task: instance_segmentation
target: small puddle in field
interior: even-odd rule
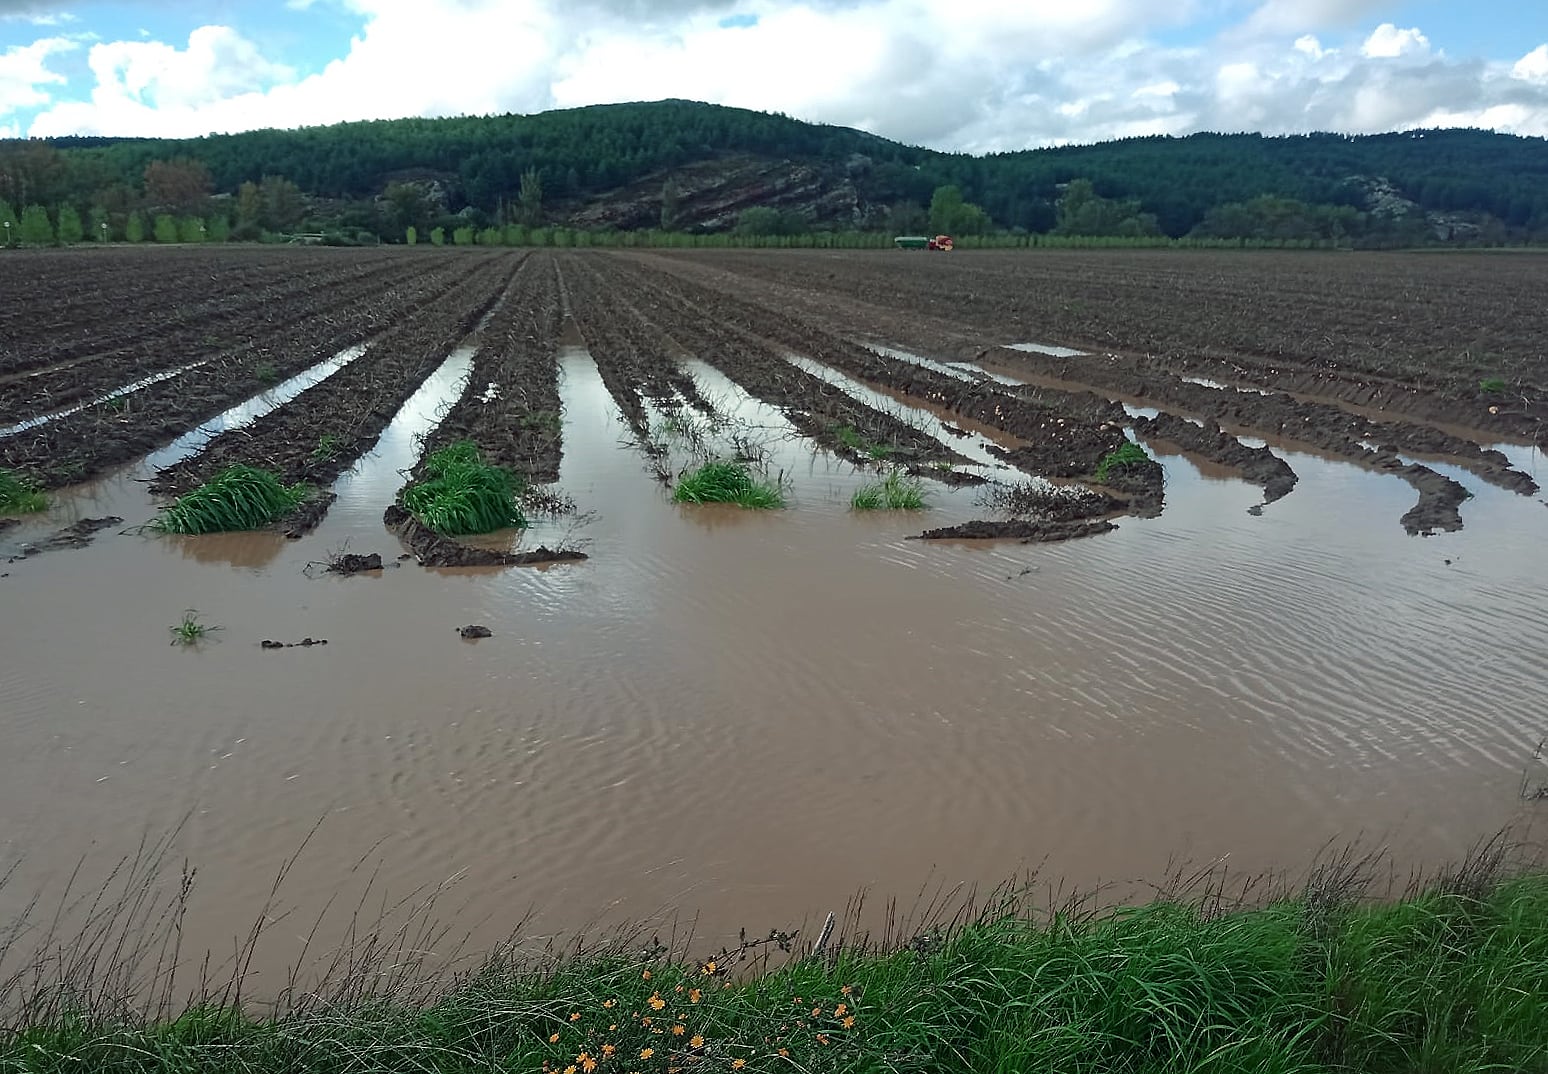
[[[212,438],[250,424],[293,399],[304,391],[317,385],[366,352],[366,345],[355,345],[260,393],[213,418],[145,457],[144,466],[152,472],[168,467],[198,452]]]
[[[930,410],[900,400],[821,363],[801,355],[786,352],[782,357],[796,367],[837,387],[850,397],[880,412],[893,417],[933,438],[944,447],[955,451],[977,463],[975,470],[990,478],[1009,467],[990,450],[1001,445],[980,432],[971,431],[964,425],[952,424],[968,435],[958,436],[947,430],[947,421]]]
[[[420,385],[385,428],[374,445],[334,482],[333,489],[338,497],[318,531],[325,539],[332,528],[348,526],[369,527],[373,520],[379,525],[384,510],[394,502],[405,481],[404,474],[418,463],[422,438],[432,432],[466,389],[475,347],[464,344],[453,351]]]
[[[19,423],[0,428],[0,438],[6,438],[117,399],[125,397],[146,387],[172,379],[188,371],[208,364],[209,358],[141,378],[105,394],[77,404],[35,417]]]
[[[1005,374],[987,369],[975,364],[966,362],[946,362],[928,358],[893,346],[875,346],[877,353],[926,368],[964,381],[977,382],[987,379],[1004,386],[1022,386],[1025,382]]]
[[[1087,352],[1060,346],[1028,342],[1006,344],[1006,349],[1063,358],[1068,358],[1089,356]]]
[[[1183,375],[1178,377],[1182,382],[1228,392],[1266,396],[1275,394],[1265,389],[1227,384],[1207,378],[1187,375]]]

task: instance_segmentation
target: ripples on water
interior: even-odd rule
[[[553,928],[678,906],[703,911],[702,931],[768,927],[828,909],[860,885],[906,894],[927,877],[993,882],[1037,862],[1079,883],[1159,873],[1173,854],[1227,855],[1243,869],[1298,865],[1332,837],[1390,836],[1416,860],[1444,859],[1517,814],[1519,766],[1544,732],[1548,510],[1471,478],[1461,534],[1409,539],[1397,522],[1414,492],[1398,479],[1290,452],[1300,485],[1260,518],[1247,515],[1261,491],[1169,456],[1166,512],[1099,538],[1050,547],[909,542],[925,518],[852,516],[847,499],[866,474],[779,434],[784,419],[699,367],[706,392],[770,432],[775,465],[794,479],[794,509],[768,515],[673,506],[629,443],[588,356],[564,354],[565,450],[561,485],[588,512],[589,563],[549,570],[429,572],[410,566],[358,578],[306,578],[301,568],[336,547],[398,555],[379,522],[437,409],[461,389],[467,356],[453,356],[336,489],[342,498],[320,530],[300,543],[244,536],[185,542],[104,534],[89,551],[55,553],[5,568],[3,638],[0,793],[6,856],[26,855],[23,880],[55,880],[92,844],[114,853],[192,812],[182,839],[204,887],[190,930],[214,941],[245,925],[278,865],[320,817],[328,818],[288,884],[298,906],[319,905],[374,845],[395,891],[460,875],[470,914],[497,934],[531,904]],[[165,628],[190,606],[226,629],[198,652],[169,647]],[[934,489],[930,526],[979,517],[972,490]],[[106,505],[150,507],[135,483],[119,481],[48,519]],[[260,638],[327,637],[326,649],[260,651]],[[495,637],[467,644],[454,628],[476,621]]]

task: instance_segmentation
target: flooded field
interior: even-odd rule
[[[840,325],[818,289],[762,296],[713,266],[668,258],[538,254],[439,259],[411,323],[295,324],[270,386],[227,392],[173,430],[151,394],[247,357],[167,351],[165,371],[134,364],[69,400],[0,410],[0,456],[52,489],[50,510],[0,529],[0,873],[0,919],[14,918],[37,891],[59,891],[84,856],[89,877],[166,832],[197,871],[185,942],[225,950],[267,904],[273,879],[300,847],[278,900],[299,922],[275,930],[276,968],[331,899],[350,909],[366,886],[391,898],[450,884],[442,907],[481,940],[502,936],[527,912],[542,933],[679,911],[709,943],[819,918],[862,888],[909,903],[922,888],[994,883],[1028,869],[1075,887],[1161,876],[1176,859],[1225,860],[1240,873],[1303,866],[1329,841],[1389,843],[1401,868],[1439,863],[1507,824],[1529,833],[1540,805],[1520,800],[1522,770],[1548,726],[1548,527],[1541,448],[1459,411],[1450,425],[1359,414],[1345,399],[1244,390],[1194,371],[1168,380],[1085,350],[1087,339],[986,334],[977,350],[902,311],[884,338],[875,307]],[[424,451],[462,437],[573,503],[526,530],[464,542],[479,549],[572,548],[588,558],[536,567],[425,568],[382,521]],[[137,531],[168,497],[238,459],[332,491],[305,527],[189,538]],[[696,459],[745,456],[787,491],[784,511],[674,504],[670,489]],[[992,490],[1022,484],[1098,490],[1092,511],[1007,516]],[[928,512],[853,512],[852,494],[894,467],[923,483]],[[1131,437],[1161,464],[1154,484],[1094,481],[1098,460]],[[1025,540],[916,540],[924,530],[1014,521]],[[386,569],[342,578],[318,568],[336,552],[381,553]],[[28,461],[70,435],[85,482]],[[167,644],[186,608],[219,630],[191,648]],[[36,550],[74,522],[118,518],[79,546]],[[1117,528],[1067,542],[1069,523]],[[1105,371],[1077,379],[1067,364],[1097,361]]]

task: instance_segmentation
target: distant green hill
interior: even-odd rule
[[[0,196],[19,213],[23,204],[72,205],[84,218],[96,208],[103,217],[145,209],[145,169],[151,162],[191,157],[206,166],[214,194],[236,194],[243,183],[281,175],[353,226],[399,236],[408,217],[383,208],[388,185],[406,182],[431,198],[429,207],[404,209],[445,223],[498,224],[514,217],[524,171],[540,179],[546,220],[583,226],[726,229],[748,208],[771,207],[804,219],[806,227],[883,229],[916,221],[937,187],[954,184],[1001,229],[1050,230],[1060,224],[1056,202],[1068,181],[1086,177],[1103,199],[1134,199],[1162,233],[1180,237],[1203,224],[1211,209],[1268,195],[1311,205],[1349,207],[1363,213],[1382,203],[1414,214],[1458,214],[1520,236],[1548,236],[1548,141],[1465,129],[1354,137],[1328,134],[1271,138],[1252,134],[1138,138],[1093,145],[976,156],[911,147],[848,128],[806,123],[782,115],[676,100],[552,111],[536,115],[379,121],[176,140],[76,138],[0,143]],[[1287,210],[1264,204],[1253,219]],[[1209,226],[1219,231],[1229,217],[1217,214]],[[1348,226],[1369,229],[1374,217]]]

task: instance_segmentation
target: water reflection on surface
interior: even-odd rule
[[[701,912],[701,935],[789,923],[838,905],[860,885],[907,896],[929,877],[992,883],[1029,864],[1078,884],[1161,873],[1172,856],[1227,857],[1241,870],[1300,865],[1331,838],[1389,838],[1407,861],[1437,862],[1524,813],[1515,795],[1522,763],[1544,731],[1548,513],[1541,504],[1455,473],[1472,491],[1461,533],[1409,539],[1394,522],[1414,496],[1402,482],[1303,452],[1286,453],[1301,483],[1261,518],[1248,515],[1261,490],[1167,454],[1166,511],[1157,519],[1122,519],[1116,533],[1064,545],[920,544],[920,517],[853,516],[848,497],[871,474],[812,450],[777,415],[704,367],[693,371],[729,412],[765,431],[770,468],[792,481],[792,509],[770,514],[675,506],[628,439],[588,354],[563,352],[564,488],[584,515],[589,562],[547,570],[425,571],[410,564],[369,579],[308,576],[303,568],[340,545],[395,561],[401,549],[380,522],[437,411],[466,374],[449,362],[335,490],[341,499],[320,530],[296,543],[250,535],[168,541],[105,532],[88,550],[52,553],[5,567],[0,626],[1,856],[24,858],[0,914],[97,847],[109,858],[188,817],[179,844],[201,872],[187,942],[222,944],[251,920],[281,862],[326,818],[286,883],[287,899],[315,912],[373,846],[394,892],[459,876],[458,903],[490,939],[532,905],[545,929],[676,908]],[[141,485],[121,477],[52,515],[148,505]],[[166,628],[188,607],[225,629],[194,651],[168,646]],[[931,526],[982,516],[973,491],[931,486]],[[327,648],[261,651],[260,639],[329,638]],[[469,645],[455,635],[468,622],[489,625],[494,637]]]

